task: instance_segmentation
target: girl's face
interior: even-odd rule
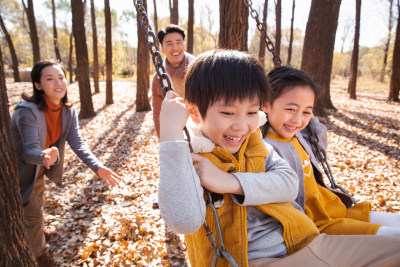
[[[271,103],[267,104],[264,110],[268,116],[268,120],[273,130],[282,137],[288,139],[293,137],[298,132],[304,129],[308,124],[312,116],[312,112],[315,98],[315,92],[308,86],[296,86],[289,89],[278,97],[271,105]]]
[[[55,104],[60,104],[61,100],[66,94],[67,84],[65,76],[63,70],[59,66],[55,65],[51,65],[42,69],[40,80],[40,83],[35,83],[35,85],[38,90],[43,90],[45,95]]]

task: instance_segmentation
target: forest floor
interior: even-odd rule
[[[93,152],[103,164],[117,172],[125,181],[118,186],[110,188],[79,160],[67,145],[65,161],[64,188],[59,188],[47,180],[45,212],[45,229],[51,253],[59,266],[188,266],[186,248],[182,236],[176,235],[168,230],[160,216],[157,203],[157,188],[159,175],[158,154],[159,144],[152,121],[152,112],[135,112],[135,82],[115,81],[113,85],[114,105],[105,106],[105,82],[100,83],[100,93],[93,95],[93,102],[96,113],[95,117],[79,121],[83,138]],[[329,130],[328,158],[336,181],[354,195],[357,201],[371,201],[373,210],[400,213],[400,103],[385,103],[388,85],[363,80],[359,81],[358,100],[349,100],[347,93],[347,80],[334,79],[330,90],[332,101],[337,110],[329,110],[329,116],[321,119]],[[22,92],[31,93],[31,83],[16,83],[8,82],[7,86],[11,113]],[[75,82],[68,88],[68,96],[78,111],[80,106],[78,86]]]

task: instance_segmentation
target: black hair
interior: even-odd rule
[[[271,98],[269,102],[271,104],[284,93],[288,91],[297,86],[309,86],[315,94],[314,104],[315,103],[320,94],[320,89],[310,77],[304,71],[300,70],[287,66],[278,66],[270,71],[268,74],[268,78],[270,83],[272,87],[272,93]],[[266,135],[270,126],[268,122],[261,128],[264,137]]]
[[[51,60],[44,60],[35,64],[31,72],[31,77],[33,88],[33,95],[29,97],[24,93],[22,94],[22,98],[27,101],[34,103],[38,105],[39,110],[43,110],[47,108],[47,106],[44,97],[44,91],[40,90],[36,87],[35,83],[39,83],[40,85],[40,80],[42,72],[42,71],[45,67],[52,66],[57,66],[61,68],[64,74],[65,77],[66,75],[66,71],[62,64],[56,62]],[[68,102],[67,91],[64,96],[61,100],[64,105],[68,107],[69,107],[73,106]]]
[[[158,37],[158,39],[161,45],[163,45],[163,40],[165,36],[166,35],[170,33],[176,32],[182,35],[184,41],[185,39],[185,34],[183,28],[179,27],[180,26],[173,24],[171,24],[169,25],[163,29],[160,30],[157,35]]]
[[[189,103],[193,103],[197,106],[202,117],[205,118],[208,108],[216,102],[222,99],[227,102],[234,101],[238,99],[242,101],[247,98],[251,99],[257,96],[262,107],[269,100],[271,88],[263,68],[256,58],[244,52],[240,52],[235,50],[228,50],[220,49],[206,52],[202,54],[190,64],[185,76],[185,98]]]

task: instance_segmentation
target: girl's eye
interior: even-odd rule
[[[292,112],[295,112],[295,110],[293,109],[289,108],[285,110]]]

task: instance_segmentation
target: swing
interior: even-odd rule
[[[146,42],[152,57],[153,64],[157,72],[164,96],[166,95],[167,91],[172,90],[171,83],[163,64],[163,60],[157,43],[157,39],[149,23],[148,17],[142,0],[133,0],[140,24],[146,38]],[[208,225],[206,221],[203,224],[208,239],[214,249],[214,253],[211,262],[211,267],[216,266],[218,259],[224,258],[234,267],[238,266],[234,259],[225,248],[221,228],[211,192],[205,188],[204,189],[207,196],[206,205],[211,208],[215,221],[219,245],[217,244],[215,236]],[[258,30],[261,32],[261,38],[265,41],[267,49],[272,55],[275,67],[281,65],[282,63],[280,56],[276,53],[272,42],[267,35],[265,25],[259,20],[257,11],[252,8],[252,0],[243,0],[245,5],[249,8],[251,17],[256,21]],[[329,165],[326,160],[326,156],[316,142],[312,142],[312,143],[320,153],[323,157],[317,157],[323,165],[325,171],[334,189],[338,188],[351,197],[344,189],[335,183]],[[191,145],[191,141],[189,133],[185,126],[184,130],[189,146],[190,152],[193,153],[193,149]],[[314,136],[311,131],[309,136]],[[355,203],[354,199],[352,198],[353,203]]]

